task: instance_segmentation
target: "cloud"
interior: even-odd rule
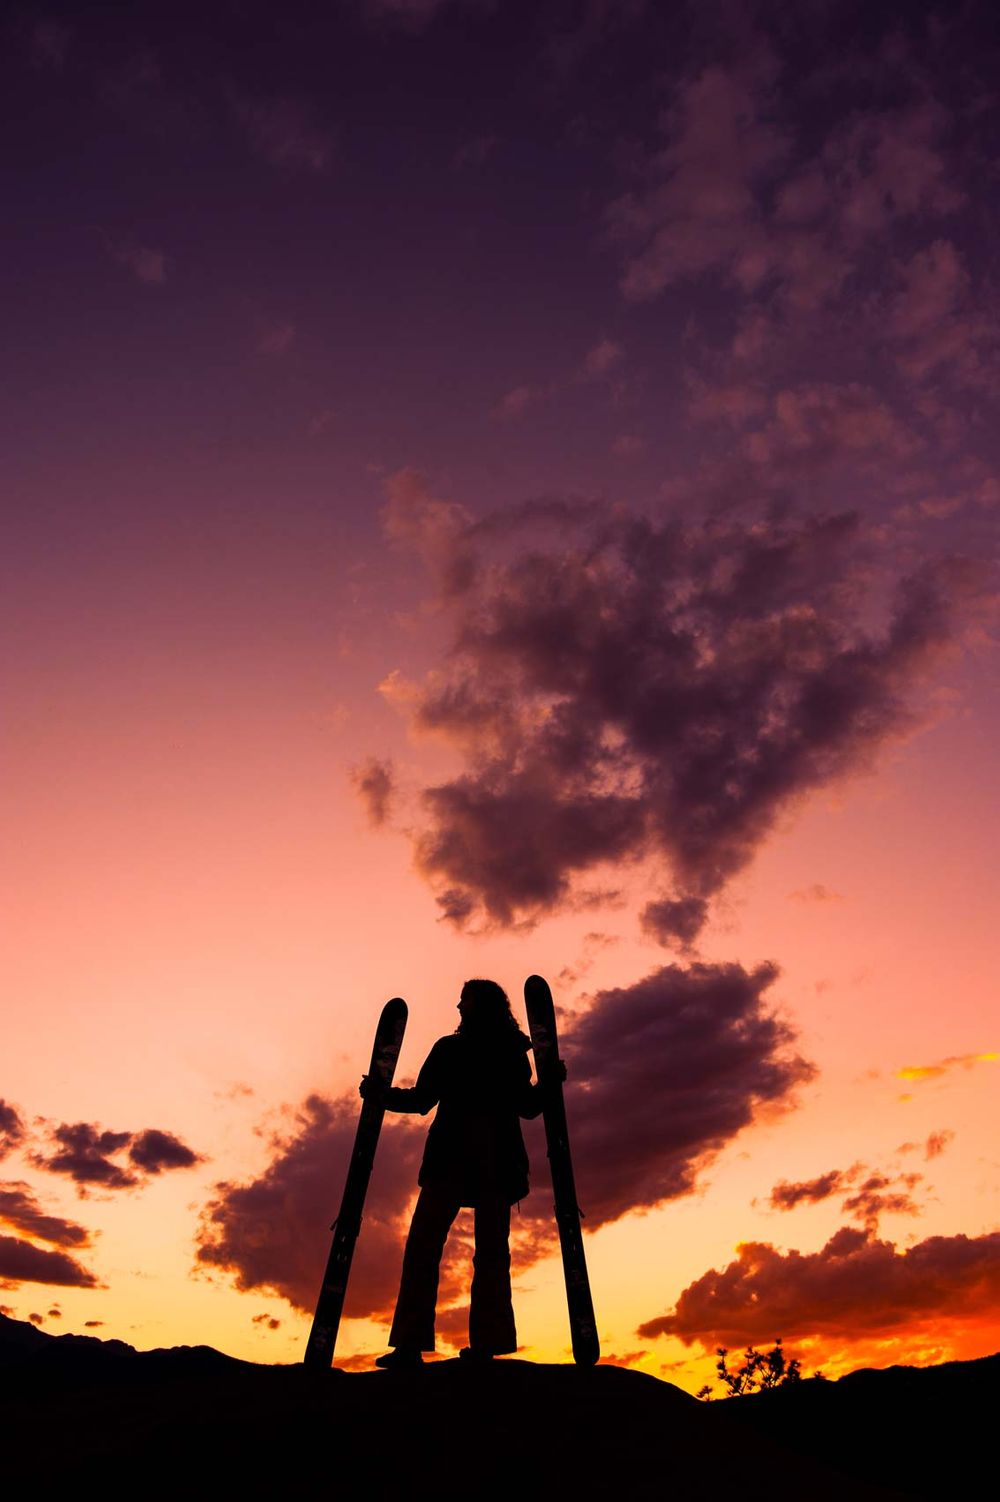
[[[644,931],[663,945],[667,946],[675,943],[684,950],[692,946],[707,919],[708,901],[697,896],[678,899],[664,899],[647,903],[641,914],[641,925]]]
[[[760,388],[745,382],[709,383],[695,374],[690,374],[688,382],[692,392],[687,406],[689,414],[698,421],[713,422],[724,422],[732,428],[741,429],[752,420],[762,417],[767,408],[767,400]]]
[[[561,984],[572,985],[592,968],[600,952],[621,943],[621,936],[591,930],[583,936],[581,957],[570,965],[565,966],[559,974],[558,979]]]
[[[0,1235],[0,1278],[16,1283],[30,1282],[60,1286],[91,1288],[99,1286],[96,1277],[67,1252],[60,1250],[48,1250],[10,1236]]]
[[[779,62],[767,46],[757,45],[737,64],[714,64],[679,82],[663,119],[663,140],[650,148],[640,166],[644,185],[613,202],[607,215],[611,232],[626,250],[621,289],[631,299],[648,299],[681,282],[714,275],[744,296],[770,297],[794,318],[809,314],[840,297],[871,243],[884,238],[892,225],[948,215],[963,203],[947,143],[951,122],[946,110],[925,94],[893,108],[841,111],[816,147],[807,148],[790,122]]]
[[[389,821],[396,792],[394,769],[391,761],[369,756],[364,763],[352,769],[351,779],[357,794],[365,810],[370,825],[375,828],[383,827]]]
[[[190,1168],[205,1160],[172,1133],[156,1129],[145,1129],[133,1137],[129,1146],[128,1155],[130,1162],[151,1177],[168,1170]]]
[[[348,1097],[334,1101],[313,1093],[296,1110],[292,1132],[272,1138],[270,1163],[254,1180],[241,1184],[221,1182],[202,1212],[198,1236],[197,1265],[227,1273],[240,1291],[261,1290],[276,1293],[307,1314],[313,1312],[330,1244],[329,1228],[337,1209],[357,1126],[358,1102]],[[364,1223],[352,1270],[345,1311],[348,1317],[380,1316],[393,1307],[401,1267],[406,1210],[415,1190],[425,1128],[402,1119],[386,1121],[365,1207]]]
[[[492,538],[460,522],[460,508],[428,498],[425,481],[409,529],[439,579],[436,604],[452,622],[452,642],[440,665],[418,684],[391,675],[384,688],[417,732],[443,738],[462,758],[459,774],[423,789],[414,829],[416,867],[437,893],[442,915],[458,926],[523,927],[578,900],[581,880],[605,866],[646,860],[670,888],[646,913],[649,932],[690,944],[710,899],[749,864],[781,814],[815,789],[870,767],[879,748],[916,727],[910,695],[951,639],[960,604],[973,587],[961,564],[943,560],[897,580],[885,626],[873,628],[857,516],[846,514],[743,522],[727,516],[697,527],[610,512],[563,518],[552,544],[538,536],[546,518],[526,513]],[[390,536],[403,538],[395,499],[389,509]]]
[[[157,1129],[144,1129],[138,1133],[106,1131],[95,1124],[80,1122],[50,1127],[48,1133],[50,1152],[33,1151],[30,1162],[37,1168],[71,1177],[82,1196],[93,1186],[117,1191],[133,1188],[164,1171],[191,1167],[204,1160],[173,1134]],[[127,1150],[127,1164],[115,1162]]]
[[[589,350],[585,357],[583,365],[583,374],[590,379],[602,378],[619,368],[624,359],[625,352],[621,344],[605,337]]]
[[[819,883],[814,883],[806,887],[795,890],[788,894],[791,900],[807,903],[836,903],[844,900],[843,895]]]
[[[795,1031],[767,1005],[766,993],[777,977],[776,966],[765,964],[747,972],[740,964],[694,964],[687,968],[666,966],[629,987],[598,991],[591,1008],[566,1032],[562,1050],[568,1061],[574,1154],[580,1195],[589,1227],[691,1192],[700,1171],[763,1109],[789,1105],[795,1089],[813,1078],[816,1070],[794,1051]]]
[[[844,1171],[833,1169],[810,1180],[794,1182],[781,1180],[772,1188],[769,1199],[770,1208],[781,1211],[789,1211],[804,1203],[817,1203],[841,1191],[849,1177]]]
[[[66,1174],[81,1188],[96,1185],[109,1189],[123,1189],[133,1187],[140,1182],[138,1174],[113,1162],[111,1155],[120,1153],[131,1141],[132,1133],[102,1130],[95,1125],[81,1122],[72,1125],[64,1123],[50,1130],[50,1141],[55,1150],[47,1156],[40,1152],[33,1153],[31,1160],[35,1167],[55,1173]]]
[[[882,1214],[920,1215],[922,1209],[912,1194],[916,1186],[924,1181],[919,1173],[893,1174],[870,1168],[860,1162],[845,1170],[831,1170],[810,1180],[794,1182],[781,1180],[772,1188],[768,1203],[771,1208],[785,1213],[804,1203],[817,1203],[842,1193],[841,1213],[874,1230]]]
[[[842,1212],[874,1231],[882,1214],[900,1214],[914,1216],[921,1214],[921,1207],[913,1197],[912,1190],[924,1177],[919,1174],[905,1174],[893,1177],[880,1172],[871,1172],[842,1203]]]
[[[126,267],[139,282],[148,285],[162,285],[166,280],[168,259],[163,251],[133,242],[114,242],[108,241],[109,252],[117,262]]]
[[[29,39],[31,58],[36,67],[57,71],[61,71],[65,64],[73,37],[72,28],[52,19],[39,19],[32,27]]]
[[[925,1144],[925,1160],[929,1161],[943,1154],[955,1136],[954,1130],[946,1129],[930,1133]]]
[[[264,1312],[256,1315],[252,1316],[251,1323],[255,1325],[271,1331],[275,1331],[281,1327],[282,1321],[278,1318],[271,1316],[268,1313]]]
[[[981,1053],[949,1056],[937,1062],[925,1065],[916,1065],[906,1066],[896,1071],[896,1078],[911,1082],[920,1082],[930,1079],[938,1079],[958,1069],[967,1070],[982,1062],[993,1062],[1000,1059],[1000,1052],[983,1052]]]
[[[26,1127],[23,1119],[17,1108],[6,1100],[0,1099],[0,1159],[22,1145],[26,1137]]]
[[[618,200],[609,211],[613,230],[620,239],[636,246],[627,263],[622,285],[627,296],[638,299],[654,296],[676,280],[723,268],[745,286],[760,280],[765,271],[767,238],[755,191],[771,180],[789,156],[790,140],[773,119],[773,62],[761,53],[738,69],[711,66],[679,86],[665,120],[666,143],[650,155],[648,168],[655,177],[652,186]]]
[[[508,421],[520,418],[528,408],[543,401],[552,394],[552,387],[528,383],[523,383],[509,390],[497,403],[490,414],[497,419]]]
[[[387,502],[380,512],[380,520],[384,534],[393,545],[412,549],[421,558],[444,598],[468,588],[473,567],[470,548],[463,540],[471,524],[470,512],[460,504],[440,499],[433,494],[426,476],[410,466],[393,474],[386,483]]]
[[[20,1181],[0,1182],[0,1221],[29,1236],[61,1247],[81,1247],[88,1244],[90,1236],[86,1228],[65,1218],[48,1214],[41,1207],[27,1183]]]
[[[456,169],[471,167],[480,168],[497,146],[499,139],[496,135],[478,135],[467,140],[456,150],[452,159],[452,166]]]
[[[296,334],[295,325],[286,320],[280,320],[269,324],[263,328],[257,339],[256,350],[258,354],[271,357],[279,357],[288,352],[294,342]]]
[[[877,1239],[871,1230],[843,1227],[817,1253],[782,1252],[769,1243],[750,1242],[739,1245],[736,1259],[722,1270],[710,1270],[684,1288],[671,1312],[640,1325],[640,1336],[673,1335],[689,1345],[698,1340],[707,1350],[720,1344],[731,1347],[775,1338],[834,1337],[851,1343],[873,1335],[916,1334],[943,1322],[956,1326],[994,1316],[1000,1291],[1000,1233],[930,1237],[901,1252],[893,1243]]]
[[[799,473],[846,459],[873,456],[899,462],[915,455],[921,442],[871,389],[855,381],[839,385],[826,382],[814,382],[779,390],[774,396],[765,422],[743,439],[743,450],[751,464],[787,474]]]
[[[245,131],[254,151],[272,166],[317,173],[325,171],[333,154],[332,134],[313,123],[307,106],[295,98],[283,97],[256,100],[233,94],[230,98],[235,115]]]

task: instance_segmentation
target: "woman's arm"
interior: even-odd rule
[[[551,1087],[547,1088],[538,1083],[530,1083],[530,1069],[529,1076],[522,1089],[518,1105],[518,1115],[525,1119],[534,1119],[541,1115],[551,1092]],[[559,1079],[564,1082],[566,1078],[566,1066],[563,1060],[558,1060]]]
[[[440,1097],[441,1074],[439,1048],[436,1044],[419,1072],[417,1080],[413,1087],[391,1087],[383,1090],[377,1082],[367,1075],[363,1077],[359,1091],[363,1099],[375,1099],[388,1111],[398,1113],[414,1113],[425,1114],[437,1104]]]

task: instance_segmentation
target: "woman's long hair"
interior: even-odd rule
[[[499,984],[489,979],[476,978],[465,981],[460,998],[467,1006],[456,1032],[472,1041],[517,1043],[522,1047],[528,1042],[513,1014],[507,994]]]

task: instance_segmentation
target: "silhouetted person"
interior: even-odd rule
[[[388,1111],[426,1113],[437,1104],[438,1109],[428,1135],[418,1180],[420,1189],[405,1248],[400,1289],[388,1344],[394,1348],[375,1363],[384,1367],[421,1364],[423,1351],[433,1351],[439,1264],[451,1225],[462,1206],[474,1207],[475,1250],[470,1313],[470,1345],[461,1355],[483,1359],[517,1350],[510,1282],[510,1207],[528,1193],[528,1163],[519,1117],[535,1118],[543,1109],[540,1088],[532,1083],[527,1051],[532,1046],[513,1016],[506,992],[492,980],[475,979],[465,982],[458,1005],[461,1020],[457,1031],[435,1043],[412,1088],[390,1087],[383,1095]],[[366,1097],[376,1086],[365,1076],[360,1093]]]

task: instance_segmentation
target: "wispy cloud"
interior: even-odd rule
[[[831,889],[820,883],[814,883],[806,887],[794,890],[788,894],[790,899],[804,903],[838,903],[845,900],[843,895]]]
[[[983,1052],[981,1053],[949,1056],[939,1061],[924,1065],[908,1065],[896,1071],[896,1078],[909,1082],[920,1082],[932,1079],[938,1079],[958,1070],[969,1070],[979,1063],[994,1062],[1000,1059],[1000,1052]]]
[[[31,28],[29,39],[29,47],[32,60],[37,67],[59,71],[65,66],[73,38],[73,29],[62,22],[49,18],[40,18]]]
[[[291,349],[296,337],[296,327],[291,321],[278,319],[263,325],[258,333],[256,341],[256,353],[266,357],[281,357]]]
[[[292,170],[320,173],[326,170],[332,160],[334,145],[332,132],[315,123],[311,109],[302,101],[291,97],[253,98],[233,92],[231,96],[232,108],[254,151],[271,165]]]
[[[169,262],[165,252],[130,240],[120,241],[107,240],[108,251],[116,261],[130,271],[136,280],[146,285],[156,286],[161,285],[166,281]]]

